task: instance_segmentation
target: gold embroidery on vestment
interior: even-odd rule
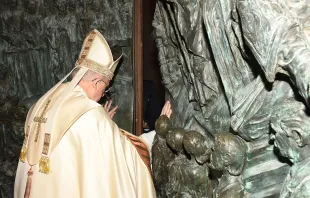
[[[46,104],[42,113],[39,117],[34,117],[33,121],[35,122],[39,122],[38,123],[36,134],[35,139],[34,141],[36,142],[38,141],[38,137],[41,129],[41,123],[46,123],[47,120],[48,119],[43,117],[46,112],[47,108],[51,101],[50,99],[49,99]]]

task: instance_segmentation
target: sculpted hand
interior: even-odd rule
[[[107,112],[110,118],[112,119],[115,114],[117,109],[118,109],[118,106],[115,106],[111,111],[110,109],[112,104],[112,100],[108,101],[107,101],[104,106],[104,108]]]
[[[170,120],[170,118],[172,111],[170,101],[166,101],[166,102],[162,110],[161,115],[166,115]]]

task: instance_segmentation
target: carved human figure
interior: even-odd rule
[[[66,12],[67,8],[67,1],[65,0],[54,0],[56,8],[61,12]]]
[[[198,164],[202,165],[206,163],[209,158],[209,156],[211,152],[211,148],[213,144],[213,142],[205,137],[200,133],[196,131],[188,131],[184,136],[183,144],[184,148],[188,154],[190,154],[192,159],[195,159]]]
[[[174,154],[168,147],[166,142],[166,138],[168,131],[172,128],[172,124],[169,118],[165,115],[161,115],[156,121],[155,125],[155,129],[156,133],[153,143],[152,150],[152,172],[154,180],[154,184],[156,189],[156,193],[158,197],[165,197],[165,189],[164,189],[168,181],[168,178],[167,165],[170,161],[174,159],[175,155]]]
[[[220,79],[218,83],[223,84],[223,91],[229,107],[227,108],[232,108],[233,99],[232,98],[238,89],[242,88],[252,81],[256,74],[254,69],[247,62],[244,57],[245,52],[242,34],[236,7],[236,0],[221,1],[213,0],[209,0],[207,1],[203,1],[203,12],[202,12],[205,30],[207,33],[210,44],[210,52],[211,50],[214,57],[214,65],[217,69],[218,73]],[[220,102],[217,106],[221,106]]]
[[[189,107],[188,96],[188,92],[185,87],[188,87],[188,82],[183,79],[182,70],[183,67],[181,61],[181,53],[178,47],[176,31],[173,26],[169,21],[170,12],[165,9],[165,2],[157,1],[157,5],[155,10],[154,17],[153,25],[156,38],[155,40],[158,51],[158,60],[160,65],[160,69],[162,74],[162,82],[165,87],[167,92],[167,96],[171,99],[173,108],[176,116],[172,118],[174,124],[178,126],[182,126],[189,115],[188,109],[194,109]],[[184,102],[183,98],[187,98]],[[177,116],[182,114],[184,116]]]
[[[294,107],[294,103],[302,96],[304,104],[310,104],[309,95],[310,64],[308,60],[310,56],[309,37],[310,24],[308,18],[310,12],[308,0],[297,1],[267,0],[231,0],[225,1],[221,0],[195,1],[182,1],[168,0],[158,3],[159,12],[162,16],[162,25],[156,27],[158,32],[167,37],[169,41],[178,48],[173,51],[180,51],[181,69],[185,85],[188,92],[175,100],[178,106],[190,106],[196,103],[193,93],[201,76],[194,74],[201,73],[210,75],[207,70],[202,70],[197,63],[205,58],[201,53],[199,58],[194,57],[198,54],[194,47],[202,45],[196,45],[192,48],[188,43],[188,39],[206,36],[210,45],[207,45],[205,51],[212,51],[214,58],[212,65],[216,70],[214,83],[221,84],[221,88],[213,91],[218,92],[216,103],[205,109],[206,115],[201,108],[195,108],[196,112],[191,114],[185,113],[177,115],[185,122],[191,122],[191,115],[195,121],[193,125],[183,124],[189,128],[200,127],[203,119],[208,125],[204,128],[206,133],[216,134],[219,128],[232,128],[239,136],[247,141],[247,155],[250,160],[261,159],[251,163],[247,163],[243,175],[246,185],[253,185],[245,191],[249,196],[259,196],[269,192],[271,197],[279,194],[279,189],[274,187],[282,184],[283,179],[290,166],[285,162],[278,160],[277,155],[273,150],[273,146],[269,141],[269,136],[271,132],[270,126],[281,121],[282,117],[274,117],[278,113],[290,113],[288,109],[293,111],[305,105],[301,103]],[[273,175],[267,183],[263,179],[267,173],[265,164],[272,164],[274,169],[268,170],[268,174]],[[167,53],[166,57],[172,54],[168,49],[160,46],[162,52]],[[171,93],[178,91],[175,87],[165,85]],[[225,183],[224,178],[237,179],[234,177],[224,177],[225,173],[220,182]],[[206,33],[200,34],[200,27],[205,28]],[[203,26],[199,26],[200,20],[203,14]],[[303,116],[296,115],[296,119],[303,119]],[[204,117],[201,120],[197,119],[202,113]],[[167,64],[164,59],[160,65]],[[165,77],[169,71],[163,71]],[[224,117],[222,112],[230,114]],[[203,43],[205,38],[198,40]],[[216,132],[209,126],[214,126]],[[294,116],[289,119],[294,121]],[[192,82],[186,82],[191,78]]]
[[[310,118],[305,114],[305,110],[303,106],[295,102],[295,104],[295,108],[288,109],[285,113],[273,115],[275,116],[272,118],[278,122],[272,122],[271,125],[275,133],[274,137],[274,145],[279,151],[281,155],[289,159],[293,164],[285,180],[280,193],[280,198],[291,198],[310,197],[310,151]],[[288,103],[294,103],[294,102],[290,101],[286,103],[286,106],[290,105]]]
[[[187,132],[182,128],[173,128],[171,129],[170,129],[166,136],[166,140],[167,144],[177,155],[182,154],[184,154],[183,145],[183,140],[184,134]]]
[[[25,44],[28,49],[30,49],[37,48],[35,49],[41,48],[41,49],[46,47],[44,42],[45,40],[43,35],[44,29],[43,16],[39,13],[41,4],[42,3],[38,0],[27,0],[23,2],[25,7],[26,11],[24,14],[22,21],[22,25],[23,29],[22,28],[23,35],[25,38]]]
[[[238,0],[237,3],[243,35],[246,42],[262,69],[266,78],[270,82],[274,82],[277,73],[283,73],[289,76],[291,80],[297,88],[300,95],[304,98],[305,102],[309,105],[309,93],[310,65],[308,58],[310,55],[309,39],[307,36],[307,25],[305,22],[305,16],[309,13],[307,0],[299,1],[287,1],[277,0],[273,1],[259,0]]]
[[[218,187],[214,190],[214,198],[228,198],[232,197],[237,198],[243,198],[243,187],[241,179],[239,176],[242,172],[246,162],[246,154],[247,148],[245,142],[239,137],[230,133],[219,133],[215,135],[215,141],[213,151],[211,154],[209,166],[213,169],[220,170],[218,171],[223,171],[223,174],[219,181]]]
[[[188,84],[186,88],[188,93],[188,100],[197,102],[197,108],[199,108],[207,118],[212,111],[206,109],[212,109],[219,95],[220,90],[220,86],[218,83],[218,77],[212,64],[210,52],[208,48],[208,44],[206,32],[204,28],[202,9],[204,2],[195,0],[191,1],[166,0],[169,4],[169,14],[173,21],[172,25],[176,30],[176,40],[179,46],[181,53],[180,59],[183,67],[184,76]]]
[[[170,130],[166,138],[167,143],[169,147],[177,154],[174,160],[168,163],[167,167],[168,171],[167,196],[170,197],[194,197],[198,198],[205,197],[210,197],[208,193],[209,188],[209,179],[208,177],[209,173],[207,165],[198,164],[195,159],[196,155],[192,154],[189,155],[190,161],[185,154],[184,145],[185,140],[189,152],[197,154],[198,158],[204,154],[208,156],[208,152],[204,151],[210,151],[206,143],[207,142],[205,138],[199,132],[195,131],[186,132],[183,128],[175,128]],[[208,159],[204,159],[205,161]]]
[[[199,124],[203,125],[205,120],[204,117],[208,117],[211,112],[205,109],[213,108],[221,89],[216,71],[212,64],[208,48],[208,43],[204,28],[201,12],[201,7],[202,1],[186,1],[167,0],[163,1],[158,1],[155,13],[153,25],[155,28],[156,42],[159,52],[159,60],[163,77],[163,82],[169,92],[169,96],[174,99],[172,103],[174,109],[178,116],[173,117],[173,122],[177,125],[186,128],[191,128],[191,123],[195,124],[199,120]],[[195,119],[195,114],[199,112],[203,114],[202,119]]]
[[[274,175],[268,180],[283,186],[282,191],[286,184],[283,185],[286,174],[290,175],[289,171],[290,167],[288,162],[284,160],[279,160],[279,153],[274,151],[270,142],[270,132],[275,130],[278,141],[275,141],[276,146],[282,144],[280,152],[283,156],[289,158],[293,163],[301,160],[295,159],[307,154],[307,146],[303,146],[308,141],[309,136],[305,134],[310,126],[308,122],[309,117],[304,103],[296,100],[296,96],[290,84],[284,81],[275,81],[271,90],[267,90],[263,82],[258,79],[243,90],[235,99],[236,104],[231,121],[232,127],[240,137],[248,141],[249,152],[247,156],[253,156],[259,154],[262,160],[249,163],[244,170],[255,170],[258,172],[263,172],[266,168],[265,164],[273,164],[273,167],[278,167]],[[281,188],[273,190],[276,197],[280,194]],[[247,174],[243,174],[244,177],[252,176],[253,172],[248,171]],[[303,181],[294,180],[296,187]],[[296,143],[289,141],[294,141],[294,139],[301,144],[298,147]],[[256,182],[261,185],[265,184],[262,182]],[[259,141],[260,147],[255,143]],[[270,186],[266,185],[264,189],[266,189]],[[266,148],[262,149],[264,144]],[[264,150],[264,152],[258,151]],[[265,157],[261,157],[263,154]]]
[[[166,142],[169,147],[176,155],[174,159],[167,164],[167,167],[168,181],[166,185],[167,195],[169,197],[177,197],[183,194],[187,194],[188,190],[187,186],[189,185],[188,182],[190,182],[186,177],[185,168],[186,164],[188,161],[185,155],[184,154],[183,143],[183,139],[184,135],[186,132],[184,129],[180,128],[172,128],[168,133],[166,137]]]
[[[35,0],[26,0],[23,2],[27,12],[30,14],[34,15],[37,14],[38,10],[39,10],[40,2],[41,1]]]
[[[210,154],[212,145],[213,145],[212,141],[205,137],[197,131],[188,131],[184,136],[183,140],[183,144],[184,148],[191,158],[190,162],[185,165],[187,165],[185,170],[187,174],[189,181],[189,187],[191,194],[196,197],[212,197],[212,187],[213,187],[209,178],[209,169],[206,163],[209,159]]]

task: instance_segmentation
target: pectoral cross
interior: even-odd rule
[[[48,106],[51,101],[50,99],[49,99],[46,104],[43,111],[39,117],[34,117],[33,121],[35,122],[39,122],[38,123],[35,139],[35,142],[39,141],[38,140],[39,133],[41,129],[41,123],[46,123],[47,120],[48,119],[43,117],[46,112]]]

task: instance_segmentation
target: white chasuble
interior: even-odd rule
[[[31,178],[30,198],[77,198],[81,197],[90,198],[136,198],[141,198],[156,197],[151,174],[150,171],[148,151],[144,143],[138,138],[119,129],[117,125],[111,120],[102,106],[87,98],[80,87],[76,87],[72,95],[63,104],[58,113],[59,115],[55,121],[55,125],[60,125],[60,127],[54,126],[55,130],[51,134],[51,140],[50,151],[47,155],[49,159],[49,163],[50,172],[47,174],[39,171],[39,162],[40,156],[46,142],[44,139],[45,127],[44,123],[40,125],[38,136],[36,133],[38,129],[39,122],[31,122],[29,129],[31,132],[29,136],[28,150],[26,155],[25,162],[19,161],[18,168],[16,174],[14,193],[14,198],[20,198],[24,197],[28,175],[27,174],[30,169],[34,172]],[[72,102],[76,105],[82,101],[83,107],[88,106],[81,110],[79,106],[68,105],[74,100],[80,102]],[[45,116],[43,111],[44,105],[41,106],[43,110],[34,111],[48,119],[48,109]],[[53,102],[53,97],[57,97],[57,90],[50,102],[52,107]],[[28,113],[27,120],[30,118],[33,111]],[[64,112],[64,116],[60,115]],[[37,143],[35,141],[37,135]]]

